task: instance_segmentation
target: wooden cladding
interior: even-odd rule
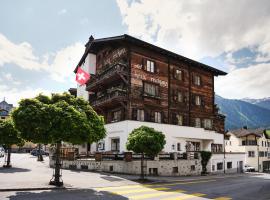
[[[121,107],[121,120],[128,119],[151,122],[162,123],[167,123],[186,126],[196,126],[196,120],[200,119],[200,127],[205,126],[221,132],[224,131],[224,118],[216,113],[214,102],[214,74],[194,66],[184,61],[169,59],[163,55],[143,48],[130,45],[127,47],[107,47],[103,49],[99,55],[104,58],[99,58],[97,62],[99,66],[99,72],[103,77],[99,77],[99,85],[96,90],[110,91],[109,88],[118,84],[116,83],[121,83],[125,85],[126,97],[124,101],[111,104],[108,103],[102,107],[102,103],[98,104],[99,113],[108,113],[117,108]],[[126,61],[125,75],[121,70],[116,77],[111,75],[104,68],[108,68],[116,62],[122,62]],[[120,119],[120,113],[115,111],[114,115],[108,114],[108,122]],[[103,83],[103,80],[109,81],[112,81],[108,84]],[[101,53],[106,51],[110,53]],[[103,66],[105,63],[106,67]]]

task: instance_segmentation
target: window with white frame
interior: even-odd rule
[[[121,119],[121,110],[113,112],[112,121],[114,122],[122,120]]]
[[[200,86],[201,84],[201,77],[197,75],[195,75],[194,78],[194,84]]]
[[[114,151],[119,151],[120,149],[120,139],[118,138],[113,138],[115,139],[111,139],[111,150]]]
[[[179,114],[177,114],[176,117],[177,121],[177,125],[178,125],[182,126],[183,124],[183,116]]]
[[[155,112],[154,115],[154,121],[157,123],[161,123],[161,113],[159,112]]]
[[[146,71],[154,73],[155,71],[155,62],[148,60],[147,59],[146,66]]]
[[[255,157],[255,152],[253,151],[248,151],[248,157]]]
[[[138,109],[137,112],[137,120],[140,121],[144,121],[144,119],[145,113],[144,115],[144,110],[140,109]]]
[[[201,105],[201,99],[202,101],[201,96],[196,95],[195,98],[195,105]]]
[[[178,69],[175,70],[174,78],[178,80],[182,80],[183,78],[183,71]]]
[[[146,95],[157,96],[155,97],[159,96],[159,86],[157,85],[148,83],[144,83],[144,92]]]
[[[195,118],[195,127],[200,128],[201,128],[201,119],[199,118]]]
[[[177,102],[182,103],[183,101],[183,93],[179,91],[177,91]]]
[[[213,124],[211,119],[204,119],[204,128],[208,129],[212,129],[212,124]]]

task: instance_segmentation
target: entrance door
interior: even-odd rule
[[[243,173],[243,161],[239,161],[238,164],[238,170],[237,171],[241,173]]]

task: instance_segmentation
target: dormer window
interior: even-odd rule
[[[155,62],[148,60],[146,62],[146,71],[153,73],[155,72]]]

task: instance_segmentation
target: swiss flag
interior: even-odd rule
[[[76,78],[76,82],[77,80],[78,84],[82,85],[86,84],[86,83],[90,78],[90,74],[89,74],[86,72],[80,67],[77,69]]]

